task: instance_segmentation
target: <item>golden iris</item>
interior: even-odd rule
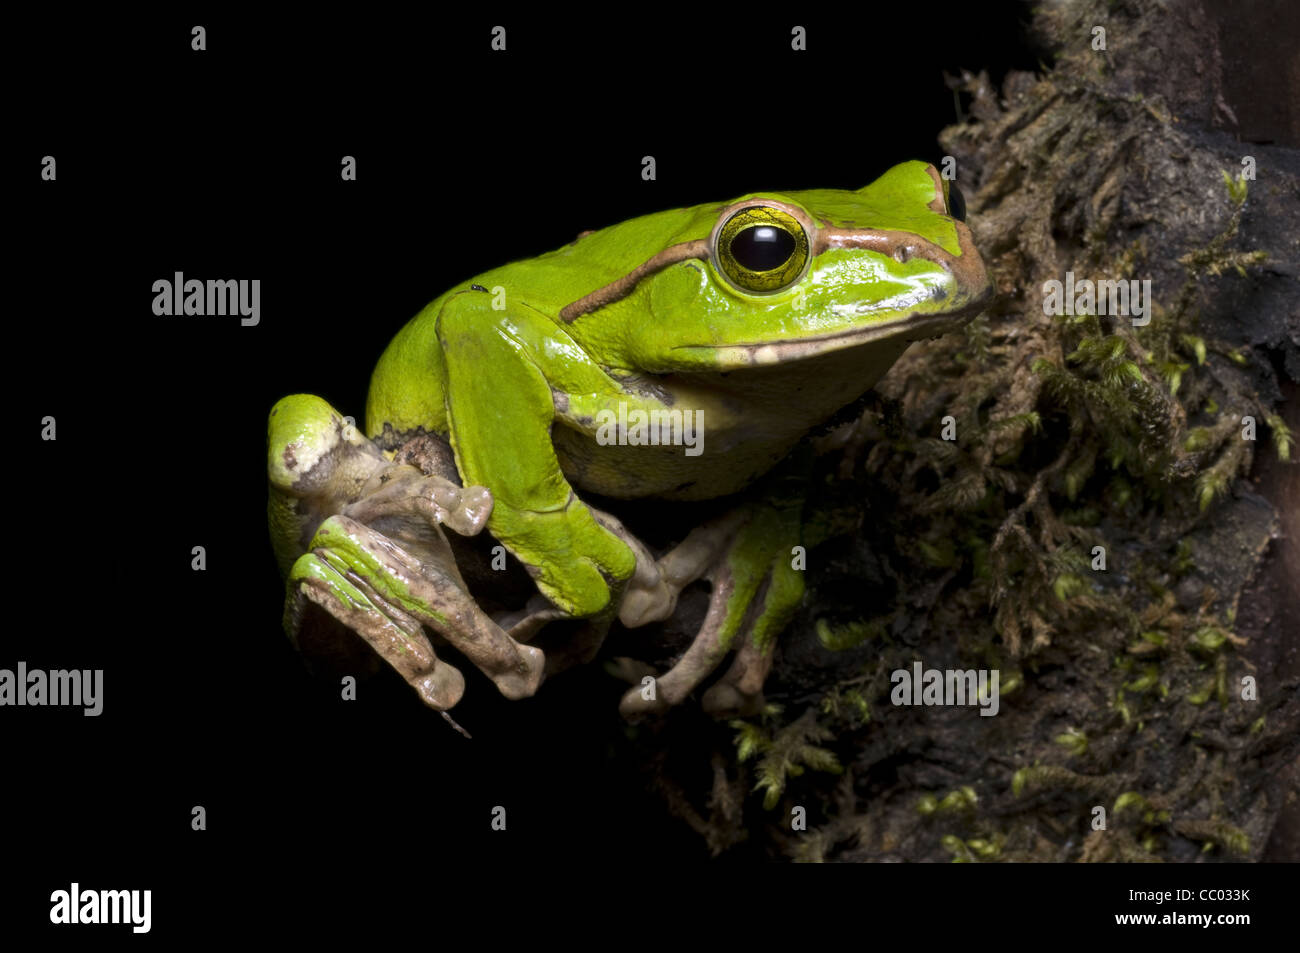
[[[735,211],[724,223],[717,237],[717,258],[719,267],[730,281],[742,290],[757,293],[770,293],[784,289],[800,277],[808,260],[808,238],[799,221],[786,211],[768,206],[752,206]]]

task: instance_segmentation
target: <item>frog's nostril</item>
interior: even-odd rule
[[[899,244],[894,248],[893,256],[898,263],[906,263],[913,256],[913,249],[909,246],[905,244]]]

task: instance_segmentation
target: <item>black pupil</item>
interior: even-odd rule
[[[787,231],[770,225],[756,225],[742,230],[732,239],[731,252],[737,262],[750,271],[767,271],[783,266],[795,251],[795,240]]]

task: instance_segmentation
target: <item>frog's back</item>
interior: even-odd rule
[[[503,288],[508,307],[522,305],[556,322],[560,307],[591,290],[590,267],[566,254],[567,248],[488,271],[457,285],[431,302],[405,324],[387,345],[372,374],[366,408],[366,433],[386,450],[394,449],[418,431],[431,432],[447,437],[449,432],[446,399],[446,360],[438,334],[438,319],[450,299],[461,293],[493,295]]]
[[[684,232],[706,230],[712,211],[703,205],[696,210],[679,210],[648,215],[589,233],[554,251],[493,269],[457,285],[427,305],[398,332],[383,353],[372,376],[367,404],[366,433],[387,449],[393,449],[419,430],[447,436],[446,367],[437,332],[438,317],[449,299],[476,286],[491,295],[504,288],[508,308],[517,303],[558,322],[559,309],[637,268],[650,253],[646,248],[661,248],[680,240]]]

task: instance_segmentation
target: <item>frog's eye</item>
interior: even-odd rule
[[[947,203],[949,216],[961,222],[966,222],[966,203],[962,193],[955,182],[948,181],[947,186]]]
[[[808,260],[808,238],[802,226],[796,218],[784,210],[768,206],[752,206],[735,211],[722,225],[716,240],[716,256],[718,266],[728,280],[741,290],[753,293],[768,293],[782,290],[801,277]]]

